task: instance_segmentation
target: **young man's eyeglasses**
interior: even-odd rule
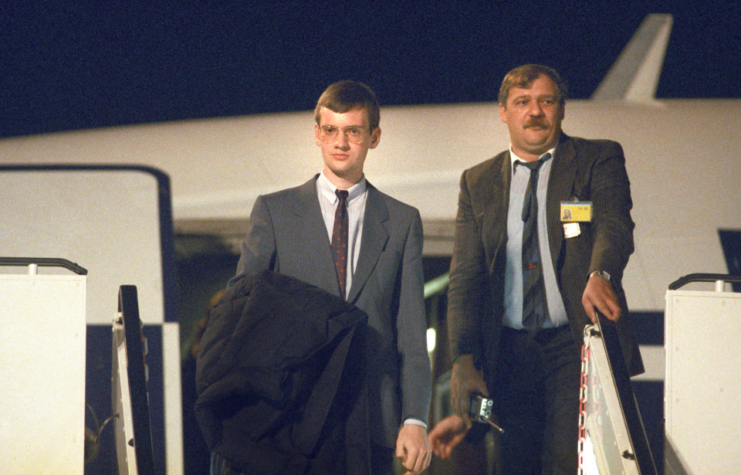
[[[347,138],[348,142],[355,144],[361,144],[365,139],[367,135],[367,131],[364,127],[356,126],[350,126],[343,128],[328,125],[324,125],[319,127],[319,138],[324,143],[332,143],[337,140],[340,132]]]

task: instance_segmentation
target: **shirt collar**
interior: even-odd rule
[[[511,161],[511,168],[514,175],[515,169],[514,165],[516,161],[521,161],[526,162],[514,152],[511,143],[509,148]],[[540,160],[545,154],[550,154],[551,158],[555,157],[555,153],[558,146],[558,144],[546,152],[542,154],[539,158]]]
[[[338,188],[331,183],[324,174],[323,172],[320,172],[317,181],[317,190],[331,203],[336,203],[338,199],[335,192]],[[367,183],[364,174],[357,183],[347,190],[348,194],[347,202],[348,204],[367,190]]]

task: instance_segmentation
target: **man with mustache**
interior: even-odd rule
[[[503,80],[498,97],[501,120],[507,124],[511,142],[510,149],[462,173],[455,237],[448,294],[448,328],[452,359],[451,398],[454,415],[441,421],[430,434],[433,451],[445,459],[473,425],[469,413],[472,394],[491,398],[496,422],[504,431],[497,438],[500,453],[498,474],[575,474],[578,467],[578,430],[581,351],[584,326],[596,320],[595,308],[615,322],[631,375],[643,371],[620,281],[633,248],[630,187],[621,145],[609,140],[589,140],[567,136],[560,127],[565,114],[566,85],[557,72],[547,66],[528,64],[511,70]]]

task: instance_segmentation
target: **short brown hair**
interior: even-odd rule
[[[356,109],[365,109],[368,115],[369,125],[371,132],[380,125],[380,107],[374,92],[366,85],[360,82],[348,80],[344,80],[332,84],[323,92],[318,101],[316,106],[314,115],[316,123],[320,124],[320,111],[323,106],[337,113],[344,113]]]
[[[515,68],[506,74],[499,90],[498,101],[499,104],[506,107],[506,103],[510,89],[514,87],[523,88],[529,88],[534,81],[542,75],[549,77],[557,87],[559,95],[559,104],[564,105],[567,93],[567,85],[558,72],[551,68],[543,65],[533,64],[527,64]]]

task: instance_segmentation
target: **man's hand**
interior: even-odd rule
[[[420,425],[412,424],[405,424],[400,430],[397,440],[396,447],[396,455],[401,461],[404,468],[408,470],[404,475],[416,475],[420,473],[428,467],[432,456],[432,452],[426,429],[426,428]]]
[[[470,400],[472,394],[477,393],[488,398],[488,391],[485,383],[479,371],[475,368],[472,355],[461,355],[454,361],[451,376],[451,402],[454,413],[461,418],[466,428],[470,430],[472,423],[469,415],[470,409]]]
[[[582,299],[582,303],[588,317],[595,323],[597,322],[597,317],[595,312],[595,308],[612,321],[617,321],[620,317],[620,308],[617,297],[610,282],[598,275],[592,275],[588,280]]]
[[[468,430],[465,425],[463,419],[456,415],[452,415],[447,417],[439,422],[432,430],[429,434],[430,443],[434,454],[443,459],[448,459],[452,451],[464,438]]]

